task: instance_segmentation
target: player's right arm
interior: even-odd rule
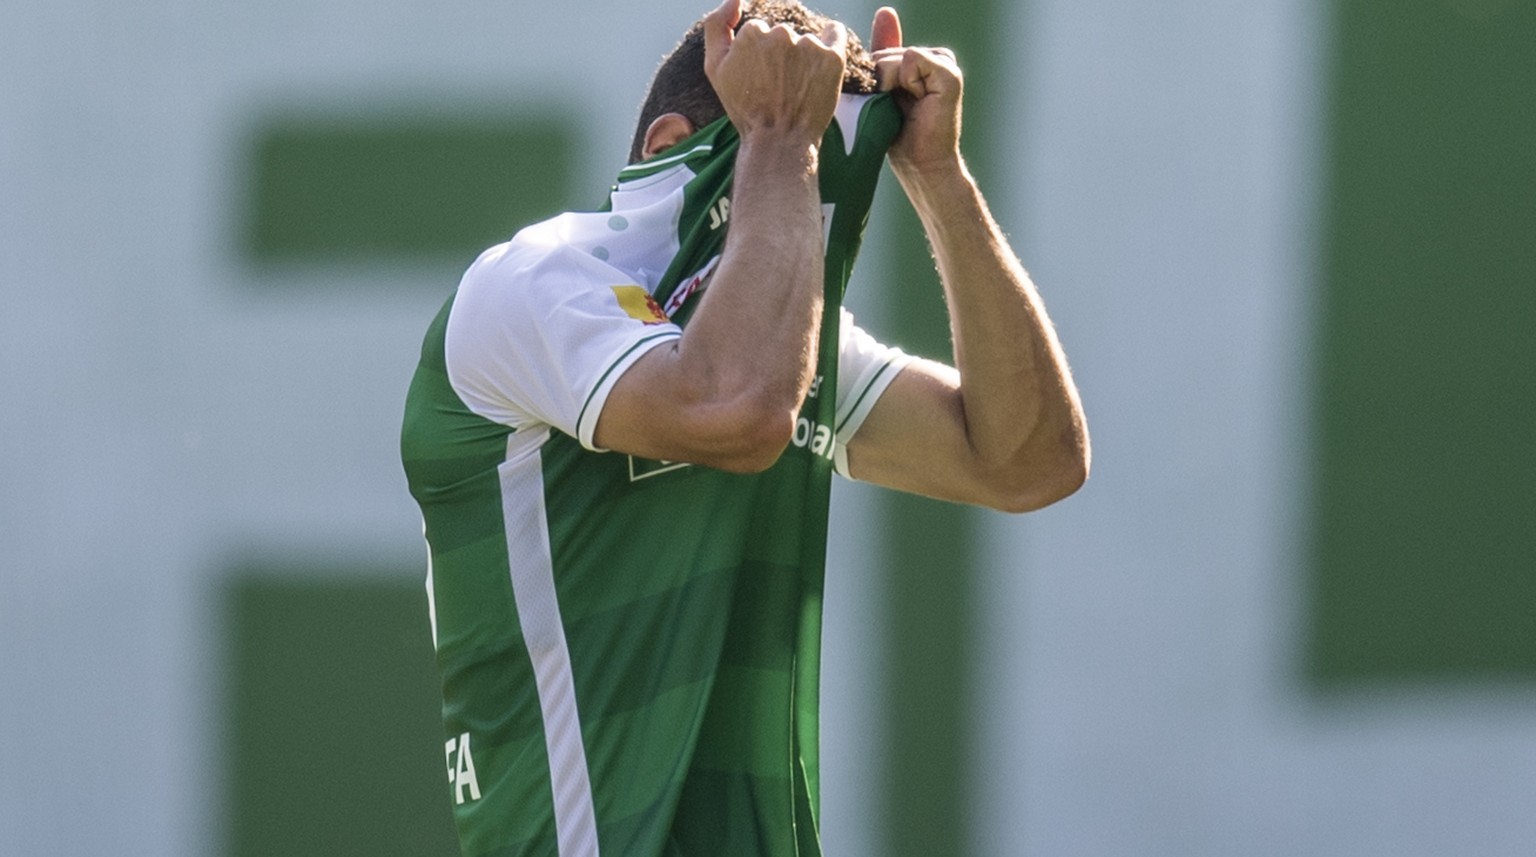
[[[734,167],[730,228],[720,265],[681,338],[645,353],[615,384],[597,421],[596,446],[649,458],[696,463],[739,472],[762,471],[775,462],[792,437],[795,420],[813,376],[821,321],[824,248],[817,177],[817,147],[836,107],[844,72],[847,36],[839,24],[816,39],[750,20],[734,33],[740,17],[740,0],[728,0],[706,18],[706,71],[742,141]]]

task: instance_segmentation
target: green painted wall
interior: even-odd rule
[[[1312,595],[1307,673],[1324,688],[1370,682],[1536,678],[1536,381],[1536,100],[1536,3],[1513,0],[1344,0],[1336,5],[1319,349],[1317,353]]]
[[[386,112],[354,119],[273,118],[257,126],[249,146],[250,181],[242,242],[248,257],[258,263],[343,263],[370,260],[386,262],[411,258],[441,258],[468,263],[481,249],[506,239],[516,229],[576,205],[570,197],[576,132],[554,113],[457,118]]]
[[[972,745],[976,691],[977,512],[965,507],[887,491],[881,496],[882,528],[874,537],[882,553],[881,573],[885,581],[885,629],[882,654],[887,666],[883,709],[888,718],[881,838],[892,857],[925,857],[968,854]],[[992,24],[1000,10],[991,0],[959,0],[943,5],[901,6],[906,43],[952,47],[966,76],[964,152],[984,188],[999,193],[992,149],[1000,71]],[[947,361],[952,359],[947,310],[921,226],[890,174],[881,193],[885,206],[878,215],[895,233],[880,300],[889,301],[885,338],[913,353]]]
[[[227,745],[229,779],[227,791],[228,853],[232,857],[335,857],[340,854],[379,857],[447,857],[458,854],[446,781],[439,693],[427,615],[425,589],[419,581],[394,582],[323,568],[309,570],[248,568],[237,574],[225,592]]]

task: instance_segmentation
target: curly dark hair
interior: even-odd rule
[[[704,71],[705,40],[702,18],[690,28],[681,41],[663,60],[653,78],[649,92],[642,106],[629,157],[630,164],[642,160],[646,130],[656,118],[667,113],[680,113],[699,129],[724,115],[725,111]],[[801,34],[820,34],[831,18],[809,9],[796,0],[750,0],[742,5],[741,22],[758,18],[769,25],[786,24]],[[873,60],[856,35],[849,31],[846,68],[843,92],[868,94],[876,90]]]

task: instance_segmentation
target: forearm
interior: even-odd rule
[[[975,455],[989,467],[1038,469],[1044,466],[1088,465],[1088,439],[1078,395],[1061,348],[1039,295],[990,213],[984,199],[959,157],[942,168],[897,172],[924,225],[946,293],[967,439]]]
[[[679,357],[699,384],[699,396],[716,402],[738,402],[743,399],[792,421],[810,384],[822,314],[824,253],[814,147],[766,132],[744,139],[735,166],[729,233],[719,266],[679,345]]]
[[[686,461],[750,473],[772,466],[793,437],[796,416],[812,380],[822,314],[824,260],[816,150],[837,106],[849,38],[841,24],[829,24],[819,38],[797,34],[787,25],[768,26],[760,19],[741,21],[740,0],[727,0],[704,20],[704,70],[741,140],[734,165],[729,229],[719,265],[679,340],[645,353],[615,382],[593,434],[599,445],[654,458]]]

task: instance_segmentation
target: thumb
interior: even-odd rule
[[[705,73],[710,73],[718,67],[734,41],[735,29],[741,18],[741,0],[723,0],[722,4],[704,17],[703,26],[705,45]]]
[[[903,37],[901,25],[897,12],[889,6],[880,8],[876,13],[872,29],[870,51],[875,52],[886,49],[902,47]]]

